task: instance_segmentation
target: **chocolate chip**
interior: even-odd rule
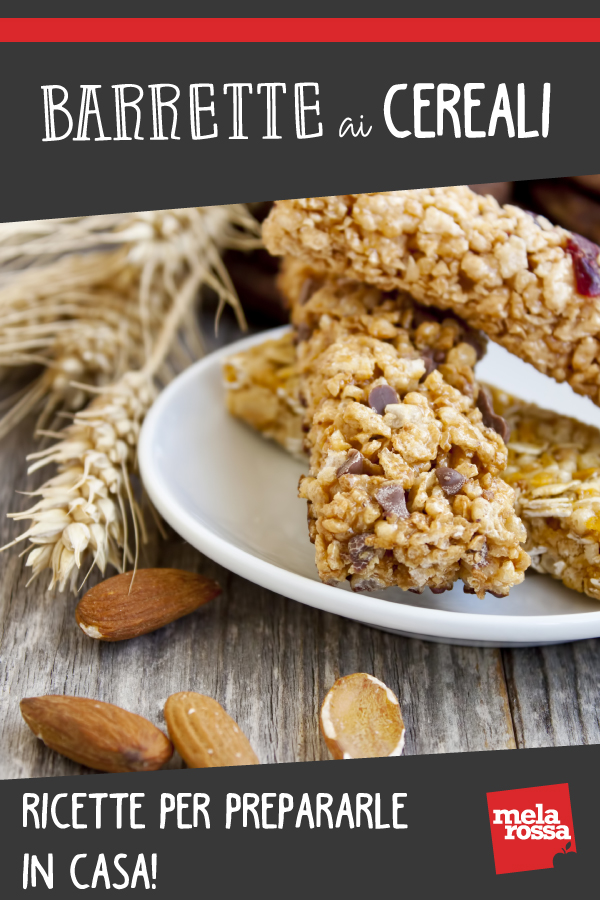
[[[463,475],[453,468],[443,466],[436,469],[436,476],[442,490],[446,496],[452,496],[459,492],[467,480]]]
[[[467,594],[475,595],[476,593],[475,589],[466,584],[463,584],[463,591],[466,595]]]
[[[436,314],[433,310],[423,307],[416,303],[414,305],[412,320],[412,327],[416,329],[423,323],[439,322],[441,313]]]
[[[312,296],[321,286],[321,282],[310,277],[305,279],[300,290],[297,303],[301,306],[305,305]]]
[[[422,352],[421,357],[425,365],[425,373],[423,379],[433,372],[437,367],[433,356],[433,352],[429,347]]]
[[[367,566],[370,560],[374,557],[375,553],[374,549],[366,544],[366,539],[364,535],[361,534],[352,536],[348,543],[348,549],[354,570],[358,572],[364,570]]]
[[[384,383],[375,387],[370,391],[368,399],[370,408],[382,416],[388,404],[397,404],[399,401],[399,397],[395,390],[388,384]]]
[[[600,248],[591,241],[577,234],[572,234],[567,241],[566,249],[572,259],[577,291],[581,295],[587,297],[600,297],[600,269],[598,265],[598,254],[600,254]]]
[[[354,582],[351,586],[353,592],[362,593],[362,592],[379,590],[384,586],[374,579],[365,579],[361,581]]]
[[[474,559],[473,566],[474,569],[480,569],[486,566],[488,556],[488,552],[487,541],[485,541],[481,549],[473,554]]]
[[[351,449],[348,453],[347,458],[343,464],[336,470],[336,477],[340,478],[342,475],[349,474],[364,474],[364,465],[365,459],[361,452],[355,449]]]
[[[462,341],[473,347],[476,353],[476,357],[478,361],[482,359],[486,353],[487,345],[485,337],[480,332],[467,328],[462,338]]]
[[[493,591],[488,590],[487,593],[489,593],[496,598],[500,599],[504,599],[509,595],[507,594],[503,594]]]
[[[301,324],[295,327],[294,342],[296,344],[298,344],[309,339],[312,333],[312,329],[305,323],[301,323]]]
[[[432,594],[441,594],[450,590],[451,590],[451,587],[431,587],[430,589]]]
[[[425,373],[424,378],[428,376],[433,371],[441,364],[445,363],[446,355],[445,351],[437,350],[427,347],[421,353],[421,357],[425,364]]]
[[[481,411],[484,426],[491,428],[499,434],[506,444],[510,436],[510,429],[503,417],[495,413],[490,394],[484,387],[480,386],[477,401],[477,408]]]
[[[396,516],[400,518],[407,518],[409,515],[406,504],[406,498],[404,489],[400,485],[394,484],[387,484],[380,488],[375,494],[376,499],[386,514]]]

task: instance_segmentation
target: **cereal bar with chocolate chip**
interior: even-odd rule
[[[516,508],[527,530],[527,548],[532,560],[532,567],[561,581],[568,587],[600,601],[600,431],[592,426],[520,401],[497,389],[492,389],[495,409],[506,419],[511,429],[508,463],[503,475],[504,480],[514,488],[516,496]]]
[[[453,314],[433,314],[403,293],[385,294],[364,284],[341,281],[307,281],[294,266],[285,272],[281,284],[292,304],[292,318],[296,331],[300,402],[304,406],[311,474],[301,480],[299,492],[309,502],[309,532],[315,546],[318,572],[323,581],[332,584],[348,580],[355,591],[371,591],[395,585],[407,590],[443,592],[459,579],[482,598],[487,591],[504,597],[512,586],[521,582],[530,559],[521,546],[527,534],[514,509],[514,491],[497,476],[506,465],[507,451],[501,435],[483,422],[473,370],[482,341]]]
[[[516,492],[515,507],[527,531],[526,549],[531,556],[532,568],[564,582],[566,586],[600,600],[600,433],[597,429],[516,399],[488,385],[484,406],[489,408],[491,398],[495,416],[500,414],[512,429],[508,443],[508,465],[502,475]],[[294,448],[301,446],[303,411],[299,395],[299,381],[294,360],[293,365],[281,368],[274,395],[282,405],[281,391],[289,398],[282,408],[296,410],[290,433],[295,437]],[[277,341],[281,348],[280,354],[272,353],[270,341],[245,353],[264,354],[264,366],[270,367],[274,358],[284,359],[295,353],[290,332]],[[252,393],[241,392],[235,404],[227,401],[231,411],[255,428],[254,402],[250,399],[248,411],[243,406]],[[460,481],[450,468],[439,467],[435,475],[445,483],[446,494],[458,493]],[[253,371],[261,371],[261,366],[245,366],[242,352],[239,364],[251,381]],[[288,449],[290,445],[284,432],[268,435]]]
[[[385,290],[405,290],[420,303],[451,310],[510,351],[560,382],[567,381],[573,389],[600,404],[600,289],[599,248],[586,239],[550,224],[547,220],[510,205],[500,206],[493,197],[478,195],[464,186],[277,201],[262,229],[266,246],[275,255],[293,254],[317,270],[338,277],[349,277]]]
[[[278,340],[271,340],[229,357],[224,364],[224,382],[226,390],[226,401],[229,412],[269,438],[277,442],[293,455],[299,456],[303,454],[303,410],[299,401],[299,384],[294,337],[291,331]]]

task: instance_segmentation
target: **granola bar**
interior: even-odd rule
[[[296,350],[292,333],[288,333],[278,340],[270,340],[228,358],[224,366],[224,379],[226,390],[226,401],[229,412],[269,438],[277,442],[293,455],[299,456],[303,455],[303,416],[304,410],[299,401],[299,381],[296,360]]]
[[[479,390],[472,371],[482,343],[455,315],[433,314],[399,291],[390,296],[363,284],[344,281],[306,282],[298,268],[287,273],[281,281],[291,301],[296,329],[300,398],[304,406],[311,474],[301,480],[299,494],[309,502],[309,533],[315,545],[317,567],[322,581],[334,584],[348,579],[354,591],[375,590],[394,585],[420,593],[426,587],[441,593],[461,577],[467,589],[483,597],[486,591],[505,597],[512,585],[520,583],[530,559],[521,546],[527,535],[514,510],[514,491],[497,476],[506,466],[507,454],[499,418],[484,423],[478,404]]]
[[[598,267],[599,248],[586,239],[550,224],[547,220],[510,205],[500,206],[493,197],[478,195],[465,186],[277,201],[262,229],[266,246],[274,255],[292,254],[329,275],[350,277],[385,290],[402,289],[423,304],[451,310],[509,350],[560,382],[567,381],[573,389],[600,404],[600,271]]]
[[[600,430],[572,419],[517,400],[496,389],[492,389],[494,406],[511,425],[508,464],[502,478],[515,489],[517,510],[527,530],[526,548],[531,556],[533,569],[559,579],[568,587],[600,600]]]

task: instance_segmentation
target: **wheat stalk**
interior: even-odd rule
[[[9,368],[40,362],[45,368],[41,376],[14,400],[0,422],[0,437],[37,406],[42,408],[37,430],[58,442],[28,457],[30,474],[47,465],[57,465],[58,473],[29,495],[39,499],[30,508],[9,517],[30,523],[27,529],[0,551],[27,541],[26,563],[32,570],[32,579],[50,569],[50,588],[78,587],[79,574],[96,566],[103,572],[109,563],[121,571],[129,564],[136,564],[140,537],[144,536],[144,521],[134,497],[130,476],[137,470],[137,444],[140,428],[159,386],[203,352],[194,307],[201,286],[208,285],[219,295],[218,314],[230,303],[243,324],[243,312],[219,253],[226,247],[259,246],[258,225],[243,206],[228,206],[77,219],[0,226],[0,350],[0,367]],[[90,392],[96,396],[61,433],[49,432],[43,428],[57,408],[79,409]],[[98,252],[96,247],[109,244],[111,250]],[[127,523],[132,522],[133,552]]]
[[[99,386],[111,384],[126,372],[142,368],[161,330],[162,323],[183,284],[192,271],[198,284],[210,285],[219,295],[219,315],[228,302],[243,323],[243,314],[219,253],[225,248],[259,246],[257,223],[243,206],[233,205],[106,216],[0,224],[0,372],[37,363],[46,367],[42,375],[23,392],[8,402],[9,410],[0,421],[0,439],[34,408],[42,408],[38,426],[44,428],[57,408],[79,409],[84,399],[80,389],[72,389],[72,381]],[[194,316],[187,312],[186,343],[171,348],[178,369],[203,352]],[[163,369],[162,378],[169,378],[168,369]]]

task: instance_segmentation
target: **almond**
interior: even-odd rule
[[[328,748],[335,759],[354,759],[359,758],[399,756],[403,751],[405,731],[398,700],[391,690],[373,676],[363,673],[355,673],[337,680],[326,696],[321,708],[320,719],[321,730]]]
[[[158,568],[138,570],[131,585],[133,573],[129,572],[109,578],[88,591],[77,606],[76,619],[81,629],[90,637],[106,641],[118,641],[130,639],[156,630],[192,612],[218,595],[221,589],[217,583],[201,575],[176,569]]]
[[[50,748],[78,763],[105,772],[128,772],[156,770],[162,767],[172,755],[173,747],[167,737],[147,719],[111,704],[91,699],[67,696],[49,695],[23,699],[20,705],[22,715],[31,730]]]
[[[173,744],[187,765],[192,768],[256,765],[259,761],[248,740],[237,724],[214,699],[194,692],[180,692],[169,697],[164,708],[165,718]]]

